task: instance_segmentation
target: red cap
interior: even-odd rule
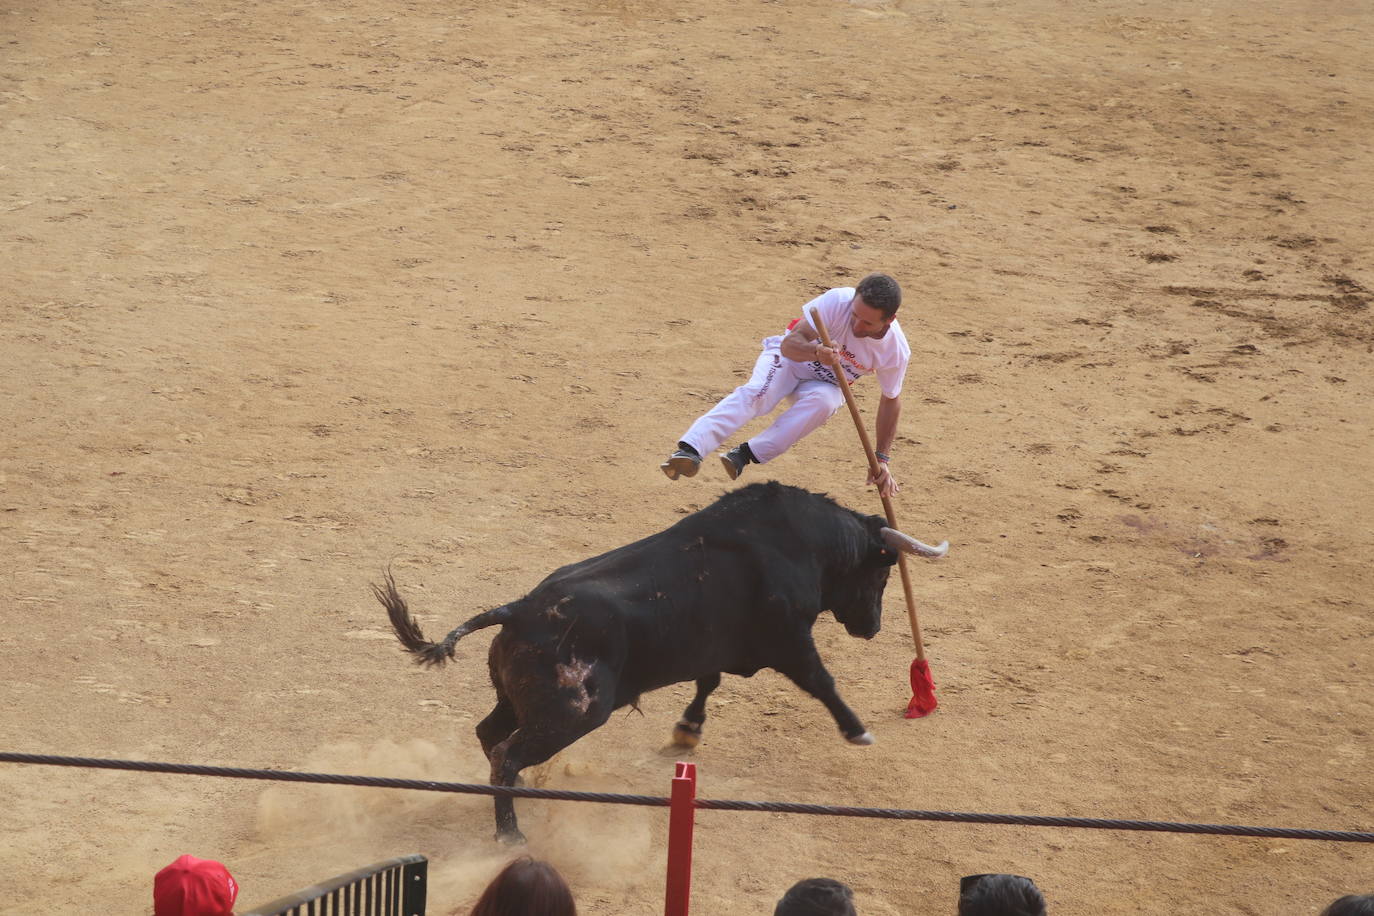
[[[155,916],[231,916],[239,887],[226,867],[218,861],[198,859],[189,855],[183,855],[155,875],[153,892]]]

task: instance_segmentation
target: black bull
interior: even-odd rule
[[[695,746],[706,718],[705,701],[726,673],[747,677],[766,667],[777,670],[827,706],[845,738],[856,744],[873,743],[864,725],[840,697],[810,635],[818,615],[829,609],[852,636],[870,639],[880,631],[882,595],[898,550],[932,556],[942,553],[887,527],[881,517],[858,514],[821,495],[772,482],[737,489],[664,531],[602,555],[557,569],[523,598],[470,618],[437,643],[426,641],[388,571],[383,586],[372,586],[402,644],[423,665],[440,665],[453,657],[457,640],[478,629],[502,624],[487,657],[498,703],[475,730],[491,766],[490,783],[511,786],[522,769],[544,762],[605,722],[614,710],[637,702],[643,692],[694,679],[698,691],[674,731],[676,744]],[[497,836],[505,841],[522,841],[511,798],[495,798]]]

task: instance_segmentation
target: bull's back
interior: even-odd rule
[[[598,556],[562,567],[545,578],[525,600],[545,609],[562,603],[563,612],[587,618],[574,632],[584,633],[587,652],[598,643],[592,635],[599,626],[607,630],[602,647],[632,694],[721,672],[747,674],[771,665],[782,634],[810,625],[819,609],[809,606],[819,600],[816,545],[840,524],[853,524],[854,514],[821,495],[771,482],[733,490],[713,504],[663,531]]]
[[[563,613],[586,618],[587,635],[600,626],[616,631],[625,654],[618,665],[627,690],[634,694],[720,672],[751,673],[764,665],[769,627],[766,620],[775,601],[768,586],[775,575],[767,567],[783,565],[781,559],[768,557],[768,550],[745,532],[715,532],[708,538],[670,530],[583,562],[561,568],[541,583],[527,599],[538,607],[560,605]]]

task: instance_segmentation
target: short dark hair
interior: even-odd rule
[[[964,877],[961,881],[958,916],[1045,916],[1047,910],[1044,898],[1032,880],[1023,876],[1008,874],[984,874]]]
[[[560,874],[550,864],[523,855],[509,863],[489,884],[471,911],[471,916],[526,916],[537,913],[541,916],[576,916],[576,907],[570,889]]]
[[[891,276],[880,273],[872,273],[862,279],[856,289],[856,295],[860,296],[866,304],[881,311],[885,318],[889,319],[895,316],[901,304],[902,294],[898,283]]]
[[[778,902],[774,911],[774,916],[856,916],[852,890],[841,882],[828,878],[812,878],[800,881],[793,885]]]
[[[1323,911],[1322,916],[1374,916],[1374,894],[1367,895],[1350,895],[1344,896],[1334,901]]]

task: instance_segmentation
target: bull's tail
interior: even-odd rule
[[[416,663],[428,667],[442,665],[454,656],[456,644],[462,637],[476,630],[503,623],[510,617],[511,609],[506,605],[487,611],[472,618],[453,630],[439,643],[430,642],[424,636],[417,621],[410,613],[405,601],[399,594],[390,569],[384,571],[384,585],[371,584],[372,592],[387,611],[393,631],[406,650],[414,655]]]

